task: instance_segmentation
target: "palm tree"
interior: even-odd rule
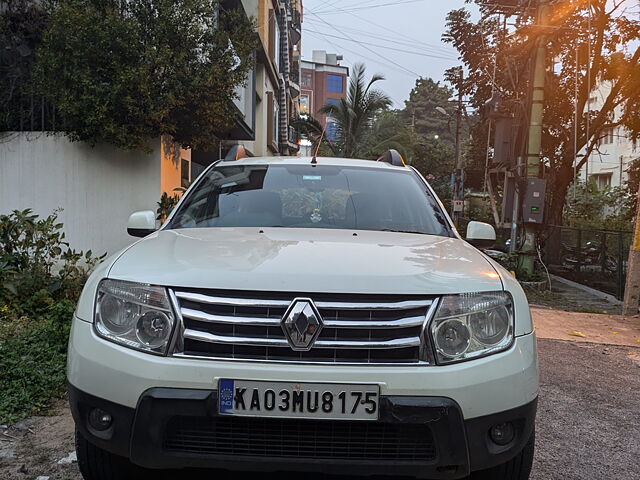
[[[343,157],[352,158],[361,153],[363,143],[368,135],[377,116],[391,105],[390,97],[378,90],[372,89],[373,84],[384,79],[383,75],[375,74],[366,84],[365,73],[366,67],[362,64],[356,64],[353,69],[346,97],[336,104],[327,104],[320,108],[319,113],[326,115],[337,125],[337,134],[338,140],[334,142],[328,142],[325,135],[323,139],[324,150]],[[294,120],[293,124],[303,136],[310,139],[316,145],[320,140],[323,126],[314,118],[306,116]]]
[[[347,97],[343,99],[336,105],[327,104],[320,108],[319,113],[330,116],[337,125],[338,140],[337,147],[342,156],[350,158],[357,155],[362,142],[376,117],[380,112],[388,108],[392,103],[390,97],[378,90],[372,88],[373,84],[384,79],[383,75],[375,74],[366,84],[365,73],[366,67],[362,64],[355,64],[349,83]]]

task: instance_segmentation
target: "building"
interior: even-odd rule
[[[581,178],[593,179],[601,190],[607,187],[622,187],[628,180],[628,169],[631,162],[640,158],[640,147],[628,137],[627,131],[621,126],[616,126],[608,129],[602,134],[597,151],[593,152],[580,173]],[[599,110],[609,96],[611,89],[610,82],[603,81],[592,93],[589,100],[589,108],[594,111]],[[623,105],[616,108],[616,118],[621,118]]]
[[[303,60],[301,66],[301,82],[300,113],[310,115],[317,119],[326,129],[326,138],[332,141],[336,140],[336,131],[335,124],[323,114],[319,114],[318,110],[326,104],[338,103],[340,99],[345,98],[349,73],[348,67],[340,65],[340,61],[343,59],[341,55],[329,54],[325,51],[312,51],[312,61]]]
[[[218,152],[193,152],[192,157],[195,170],[202,170],[214,161],[222,158],[237,145],[244,146],[249,155],[260,156],[283,155],[295,155],[299,149],[296,131],[290,125],[290,119],[298,115],[300,88],[300,65],[302,9],[302,0],[223,0],[222,5],[226,8],[242,8],[248,16],[255,19],[257,24],[258,44],[255,54],[255,68],[250,74],[245,85],[237,89],[238,98],[233,101],[238,112],[237,126],[225,136]]]

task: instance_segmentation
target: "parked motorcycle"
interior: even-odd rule
[[[587,242],[584,247],[575,246],[564,243],[562,243],[563,253],[561,257],[561,263],[563,266],[575,269],[579,266],[601,266],[605,271],[612,272],[616,272],[618,267],[618,263],[615,257],[606,253],[604,246],[594,242]]]

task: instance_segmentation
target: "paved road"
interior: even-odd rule
[[[545,339],[539,341],[541,372],[541,391],[537,429],[536,457],[531,480],[640,480],[640,348],[581,343]],[[59,416],[31,420],[30,427],[34,434],[26,434],[16,449],[16,457],[9,460],[0,458],[0,479],[25,480],[41,475],[50,476],[50,480],[81,480],[76,465],[56,465],[55,461],[67,455],[72,448],[72,424],[66,409],[61,407]],[[291,480],[347,480],[343,478],[294,474],[262,475],[242,475],[209,472],[203,475],[182,472],[168,475],[164,478],[210,479],[214,477],[221,480],[244,478]],[[23,463],[29,471],[27,475],[16,472]],[[16,430],[11,434],[20,435]]]
[[[536,445],[536,454],[532,480],[631,480],[640,479],[640,349],[576,343],[553,340],[539,340],[539,350],[541,370],[541,393],[539,404]]]

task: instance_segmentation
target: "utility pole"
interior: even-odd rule
[[[638,208],[636,216],[634,235],[628,259],[628,267],[623,308],[623,315],[628,316],[637,315],[640,302],[640,188],[637,197]]]
[[[456,128],[455,155],[456,163],[454,177],[453,206],[453,219],[457,228],[464,209],[464,186],[462,148],[461,141],[463,113],[463,91],[464,71],[461,66],[459,69],[458,90],[458,102],[456,118]]]
[[[532,83],[532,99],[527,146],[526,174],[527,178],[539,178],[541,167],[542,137],[543,126],[544,94],[546,75],[547,45],[546,33],[543,31],[537,41],[537,45]],[[532,273],[534,268],[534,260],[536,251],[535,238],[535,231],[532,225],[525,228],[525,240],[520,259],[520,266],[526,273]],[[548,5],[550,0],[539,0],[537,25],[542,29],[548,25]]]

